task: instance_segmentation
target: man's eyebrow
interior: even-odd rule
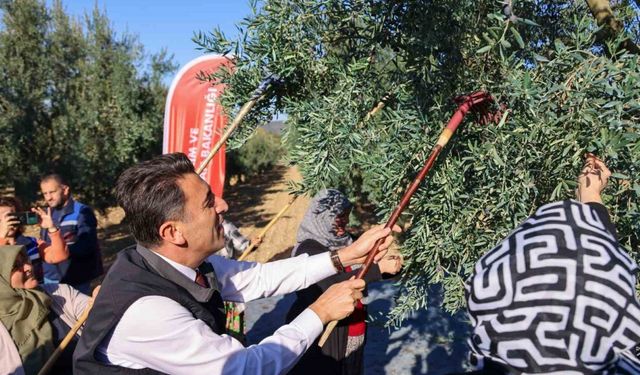
[[[215,198],[215,197],[211,191],[212,190],[208,190],[207,194],[204,201],[203,202],[203,207],[206,208],[206,207],[210,207],[213,202]]]

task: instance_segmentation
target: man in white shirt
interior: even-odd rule
[[[224,333],[224,312],[222,300],[241,302],[291,292],[302,289],[338,272],[345,266],[361,263],[378,239],[386,237],[377,258],[381,259],[392,240],[389,229],[376,227],[368,231],[350,246],[333,252],[310,256],[305,255],[266,264],[239,262],[212,255],[225,245],[221,218],[227,203],[214,197],[208,186],[195,172],[192,164],[184,154],[176,153],[161,156],[131,167],[120,176],[116,188],[116,193],[138,246],[123,250],[105,278],[74,355],[74,374],[112,373],[227,374],[285,374],[321,333],[324,325],[330,321],[343,319],[352,312],[356,301],[362,297],[363,280],[350,280],[334,285],[295,319],[258,344],[246,348],[238,341]]]

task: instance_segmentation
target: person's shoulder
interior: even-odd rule
[[[76,210],[78,213],[79,220],[80,219],[84,221],[88,220],[92,223],[97,221],[96,218],[95,213],[92,207],[83,203],[76,201],[74,203],[76,206]]]
[[[74,202],[77,206],[79,211],[90,211],[93,215],[93,208],[87,204],[78,201],[74,201]]]

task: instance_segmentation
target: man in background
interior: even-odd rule
[[[59,174],[49,174],[42,178],[40,186],[45,202],[51,209],[51,215],[55,227],[59,229],[69,250],[69,257],[66,261],[56,264],[44,264],[44,283],[66,283],[86,294],[90,294],[90,281],[104,273],[97,235],[97,221],[92,209],[88,206],[74,200],[71,195],[69,186]],[[40,236],[42,240],[51,243],[48,230],[41,230]]]

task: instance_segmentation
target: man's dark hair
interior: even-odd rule
[[[9,196],[0,197],[0,207],[13,207],[14,211],[19,212],[23,211],[23,206],[21,201],[17,197]],[[23,225],[19,225],[15,233],[16,238],[23,233],[24,228]]]
[[[0,207],[13,207],[15,211],[19,212],[23,210],[23,207],[21,202],[18,198],[10,196],[2,196],[4,197],[0,197]]]
[[[47,182],[45,181],[55,180],[58,184],[62,185],[69,186],[69,185],[66,180],[63,176],[57,173],[51,173],[44,176],[40,179],[40,183]]]
[[[177,182],[186,175],[195,172],[194,166],[184,153],[173,153],[159,156],[129,168],[120,175],[116,184],[116,195],[118,203],[124,210],[131,231],[137,242],[144,246],[151,247],[160,243],[161,239],[158,233],[159,228],[165,221],[182,219],[184,213],[185,195]]]

